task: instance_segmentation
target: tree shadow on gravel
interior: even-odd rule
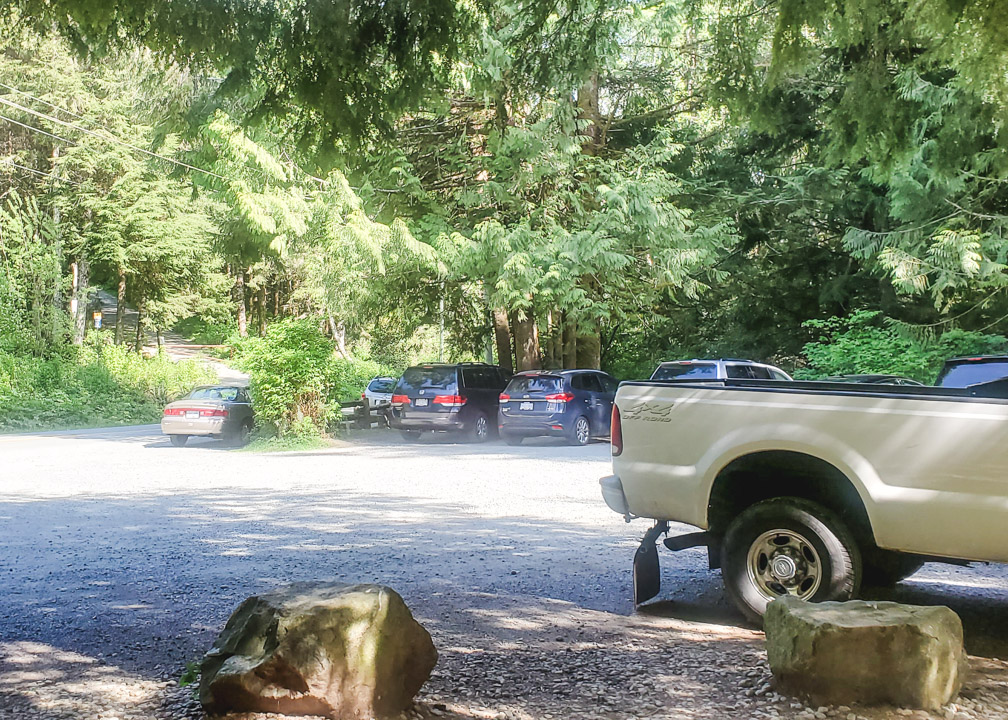
[[[630,603],[630,564],[642,526],[569,524],[522,516],[477,517],[454,505],[408,496],[313,490],[289,489],[196,490],[163,495],[64,498],[0,503],[6,533],[0,568],[6,591],[0,597],[0,636],[4,643],[38,643],[114,665],[143,680],[177,678],[187,662],[201,658],[234,608],[247,596],[290,582],[320,580],[382,583],[397,589],[434,636],[443,657],[427,695],[434,701],[462,700],[476,705],[541,715],[547,707],[570,717],[629,716],[713,717],[748,710],[753,700],[739,697],[739,680],[763,658],[759,634],[744,627],[721,595],[719,573],[708,571],[702,550],[663,555],[663,595],[635,616]],[[988,657],[1007,657],[1005,576],[960,567],[949,577],[929,567],[891,592],[899,601],[949,605],[963,616],[970,652]]]

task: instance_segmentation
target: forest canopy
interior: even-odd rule
[[[226,337],[264,334],[273,320],[313,317],[340,357],[372,361],[392,369],[422,358],[490,358],[512,368],[600,366],[622,377],[646,376],[660,360],[723,354],[772,361],[791,369],[815,366],[805,347],[825,340],[820,328],[872,327],[918,345],[929,360],[913,372],[928,381],[943,334],[999,335],[1005,331],[1008,246],[1003,239],[1008,165],[1005,10],[1004,4],[862,0],[819,3],[592,0],[157,2],[16,0],[4,10],[0,81],[0,263],[0,350],[46,357],[85,341],[88,288],[101,288],[141,314],[134,338],[113,322],[113,341],[134,344],[188,322]],[[444,326],[446,351],[438,351],[439,327]]]

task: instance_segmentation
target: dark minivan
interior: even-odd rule
[[[585,445],[594,437],[609,436],[613,402],[618,385],[618,380],[604,372],[592,370],[558,370],[554,371],[527,371],[515,375],[501,396],[498,423],[501,436],[508,444],[517,445],[527,436],[562,436],[574,445]]]
[[[433,364],[414,366],[407,369],[397,383],[392,397],[390,422],[393,428],[399,429],[406,439],[417,440],[423,431],[444,431],[462,433],[477,442],[484,442],[494,432],[500,394],[510,378],[500,367],[483,363],[461,363],[457,364]]]

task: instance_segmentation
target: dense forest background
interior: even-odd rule
[[[19,408],[19,422],[38,414],[42,396],[73,404],[97,385],[120,386],[137,403],[199,379],[199,369],[126,357],[173,329],[206,342],[228,342],[250,357],[270,357],[254,340],[316,348],[337,362],[319,392],[347,395],[372,372],[393,372],[418,359],[489,359],[510,368],[601,367],[621,378],[647,377],[661,359],[730,355],[768,361],[807,377],[844,372],[892,372],[930,381],[944,356],[1004,350],[1008,317],[1005,227],[1008,193],[1008,75],[1007,7],[997,2],[662,0],[532,0],[234,3],[138,3],[129,10],[90,1],[17,0],[3,13],[0,50],[0,401]],[[98,287],[139,314],[129,334],[123,316],[105,316],[106,331],[88,327]],[[137,415],[106,408],[103,415],[127,421]],[[305,339],[306,329],[329,340],[319,347]]]

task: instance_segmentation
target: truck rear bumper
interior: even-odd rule
[[[603,498],[607,505],[614,511],[624,516],[628,522],[631,517],[627,501],[623,489],[622,484],[618,476],[613,475],[601,478],[600,482]]]

